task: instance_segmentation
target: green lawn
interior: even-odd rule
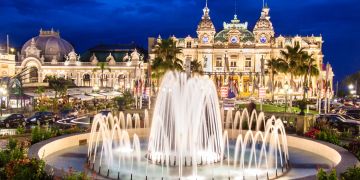
[[[273,112],[285,112],[285,106],[276,105],[264,104],[263,105],[263,111],[266,112],[270,113]],[[300,112],[300,109],[297,107],[292,107],[291,110],[291,112],[298,113]],[[243,109],[247,107],[247,104],[242,104],[237,106],[240,108]],[[318,114],[318,112],[317,111],[309,110],[309,114]],[[260,104],[257,104],[256,107],[257,111],[260,111]],[[290,107],[287,108],[288,112],[290,112]]]

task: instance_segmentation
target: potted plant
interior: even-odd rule
[[[298,101],[298,106],[300,110],[299,116],[300,115],[304,116],[305,114],[305,110],[307,106],[308,102],[305,100],[302,100]]]

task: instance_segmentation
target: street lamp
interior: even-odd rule
[[[0,115],[1,117],[3,113],[2,112],[2,103],[3,97],[6,97],[8,92],[7,91],[5,87],[3,86],[1,87],[0,88]]]
[[[291,88],[290,87],[287,82],[286,82],[284,86],[285,96],[285,112],[287,112],[288,100],[288,94],[292,92]]]
[[[93,87],[93,92],[98,92],[99,91],[99,87],[100,86],[96,85],[94,86]]]
[[[352,84],[351,84],[347,87],[351,90],[355,89],[354,88],[354,85]]]
[[[118,86],[120,85],[115,85],[113,89],[115,90],[113,91],[118,91],[120,87]]]

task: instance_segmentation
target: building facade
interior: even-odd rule
[[[131,90],[138,86],[139,82],[143,83],[147,76],[147,65],[146,61],[147,51],[137,48],[135,44],[125,45],[97,46],[88,50],[81,56],[76,53],[72,45],[65,40],[61,38],[59,33],[52,30],[48,31],[40,30],[39,36],[33,37],[24,44],[15,63],[15,56],[8,58],[12,63],[7,66],[13,66],[6,73],[10,75],[22,71],[26,71],[25,76],[23,79],[24,86],[36,86],[44,82],[46,76],[55,76],[69,78],[78,86],[85,86],[92,87],[96,86],[109,87],[118,87],[123,90],[127,89]],[[98,62],[105,62],[107,66],[103,72],[99,69]],[[0,55],[0,67],[2,67],[2,60]],[[5,74],[5,70],[0,72]],[[101,83],[101,76],[103,80]]]
[[[172,38],[176,41],[176,45],[182,49],[182,53],[179,56],[185,66],[188,66],[190,61],[197,60],[202,64],[204,73],[210,76],[214,81],[219,90],[223,87],[227,87],[232,88],[237,96],[257,96],[260,88],[267,88],[268,95],[271,88],[270,76],[267,67],[267,61],[273,58],[281,58],[281,50],[286,50],[286,46],[293,46],[298,45],[313,56],[320,71],[319,77],[312,77],[310,81],[310,87],[308,91],[308,97],[318,97],[322,91],[324,95],[325,84],[329,85],[328,92],[332,92],[333,74],[331,66],[324,64],[324,56],[322,53],[323,40],[321,36],[281,36],[283,35],[276,36],[274,28],[270,19],[270,10],[267,6],[263,6],[260,16],[254,28],[250,31],[247,22],[240,22],[236,14],[230,23],[223,22],[223,30],[217,31],[210,17],[210,10],[206,4],[200,22],[197,27],[197,37],[190,37],[180,38],[173,36]],[[285,84],[290,84],[290,74],[279,74],[275,76],[274,90],[276,95],[283,96]],[[301,97],[303,93],[303,77],[295,77],[293,82],[292,95]],[[154,59],[155,55],[152,53],[157,43],[161,43],[161,36],[157,38],[149,38],[149,47],[150,59]]]

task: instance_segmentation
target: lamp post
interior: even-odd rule
[[[352,84],[351,83],[348,87],[349,91],[351,95],[355,95],[356,94],[356,90],[354,90],[354,85]]]
[[[119,85],[115,85],[113,88],[114,91],[119,91],[120,88]]]
[[[285,112],[287,112],[288,100],[288,94],[291,93],[291,89],[287,82],[286,82],[284,86],[285,96]]]
[[[98,85],[96,83],[93,87],[93,92],[98,92],[100,90]]]
[[[2,101],[3,97],[6,97],[7,95],[7,91],[5,87],[3,86],[1,87],[0,88],[0,116],[4,115],[3,114],[2,109]]]
[[[348,87],[350,91],[354,89],[354,85],[352,84],[351,83]]]

